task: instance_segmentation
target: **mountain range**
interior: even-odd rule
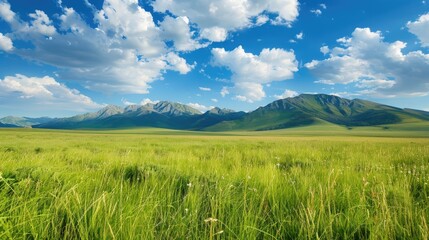
[[[9,117],[0,119],[1,127],[20,126],[31,126],[35,128],[66,129],[109,129],[143,127],[152,127],[185,130],[223,131],[244,130],[256,131],[280,129],[316,124],[322,122],[345,126],[372,126],[411,122],[429,121],[429,112],[417,110],[399,108],[359,99],[351,100],[332,95],[318,94],[302,94],[296,97],[281,99],[248,113],[235,111],[227,109],[214,108],[204,113],[184,104],[162,101],[155,104],[137,105],[131,105],[124,108],[111,105],[105,107],[97,112],[78,115],[72,117],[51,119],[47,118],[34,119],[30,118],[17,118]]]
[[[36,118],[22,117],[6,116],[8,117],[0,118],[0,127],[30,127],[34,125],[46,123],[53,120],[52,118],[46,117]]]

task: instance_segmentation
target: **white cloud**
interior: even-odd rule
[[[11,10],[10,6],[11,5],[6,2],[0,2],[0,17],[4,19],[6,22],[11,23],[15,22],[15,13]]]
[[[97,27],[108,35],[112,35],[114,39],[124,48],[137,49],[137,53],[150,57],[159,56],[159,53],[165,51],[164,44],[161,40],[159,35],[160,31],[155,25],[151,13],[146,11],[138,5],[138,0],[106,0],[103,4],[103,8],[96,13],[96,19],[100,25]],[[118,40],[123,40],[124,36],[127,41],[117,41]]]
[[[330,56],[322,61],[314,60],[304,65],[320,80],[317,82],[328,84],[347,84],[354,83],[359,88],[364,89],[358,92],[363,94],[389,97],[398,96],[421,96],[429,94],[429,54],[425,54],[420,51],[414,51],[404,54],[402,50],[406,47],[405,43],[398,41],[391,43],[385,42],[383,37],[380,32],[373,32],[368,28],[356,28],[350,38],[342,38],[336,41],[342,45],[332,49],[324,48],[323,51]]]
[[[123,104],[128,106],[131,105],[136,105],[136,103],[128,101],[127,99],[123,98],[122,97],[121,101]]]
[[[172,49],[168,49],[165,43],[166,32],[157,27],[153,21],[152,15],[139,6],[137,0],[105,0],[102,9],[94,11],[95,26],[89,26],[73,8],[62,8],[63,13],[58,15],[58,30],[53,26],[52,22],[44,12],[38,10],[30,15],[30,22],[25,22],[17,15],[11,11],[9,3],[5,2],[0,3],[0,17],[6,20],[10,25],[13,31],[12,40],[22,40],[31,42],[34,48],[20,48],[13,52],[26,58],[58,67],[59,78],[70,79],[76,79],[85,87],[93,90],[144,94],[149,92],[151,82],[161,79],[166,70],[176,71],[182,74],[188,73],[195,66],[189,64]],[[195,47],[190,39],[186,39],[191,33],[188,28],[183,31],[184,39],[169,35],[175,42],[177,50],[188,50]],[[177,22],[184,18],[172,19]]]
[[[100,108],[102,105],[96,103],[90,98],[84,95],[75,89],[71,89],[55,80],[54,78],[46,76],[41,78],[37,77],[29,77],[18,74],[14,76],[7,76],[3,79],[0,79],[0,106],[9,108],[24,109],[28,111],[57,111],[65,109],[72,109],[83,112]]]
[[[321,5],[320,3],[320,7],[324,9],[328,9],[327,8],[326,4],[322,3]]]
[[[2,50],[7,52],[12,50],[13,48],[13,44],[12,40],[8,37],[4,35],[1,32],[0,35],[0,50]]]
[[[31,23],[31,28],[33,28],[33,31],[40,33],[47,36],[52,36],[56,33],[56,29],[55,28],[52,24],[52,22],[49,18],[43,11],[37,10],[35,12],[28,15],[34,20]]]
[[[202,38],[204,38],[214,42],[221,42],[226,40],[227,38],[228,33],[226,29],[219,27],[215,26],[215,27],[206,28],[202,30],[201,34],[200,34]]]
[[[173,41],[175,46],[176,50],[181,51],[191,51],[203,47],[203,45],[199,43],[195,40],[193,38],[194,33],[190,31],[189,23],[189,19],[186,17],[179,17],[173,18],[169,16],[166,16],[163,22],[160,23],[160,26],[163,32],[163,36],[165,39]]]
[[[203,113],[204,112],[205,112],[215,107],[212,106],[208,107],[200,104],[198,103],[188,103],[187,105]]]
[[[325,46],[322,46],[320,49],[321,52],[325,55],[329,53],[330,52],[329,47]]]
[[[309,11],[317,16],[320,16],[322,13],[323,12],[319,9],[312,9],[314,10],[311,10]]]
[[[420,15],[419,19],[414,22],[408,22],[407,25],[409,31],[418,37],[423,47],[429,47],[429,13],[426,14],[421,16]]]
[[[204,91],[211,91],[211,88],[203,87],[199,87],[199,90]]]
[[[246,53],[243,48],[240,46],[230,52],[222,48],[216,48],[212,49],[213,61],[215,65],[224,66],[232,72],[232,80],[235,85],[235,92],[242,97],[237,98],[239,99],[251,102],[260,100],[266,96],[262,85],[270,83],[274,81],[281,81],[293,78],[293,73],[298,71],[298,65],[293,51],[288,51],[281,49],[263,49],[259,55],[255,55],[251,53]]]
[[[328,94],[331,95],[337,96],[343,98],[353,98],[363,95],[359,93],[342,92],[333,92]]]
[[[221,96],[224,97],[225,97],[225,96],[230,94],[229,89],[229,88],[224,86],[224,88],[223,86],[220,92]]]
[[[263,88],[263,85],[259,83],[251,82],[237,82],[235,85],[235,91],[238,95],[235,97],[237,100],[252,103],[256,101],[262,100],[266,95]]]
[[[195,64],[191,65],[188,64],[185,59],[177,55],[176,53],[171,52],[167,54],[165,58],[167,65],[166,69],[173,70],[178,72],[182,74],[185,74],[191,71],[195,66]]]
[[[143,99],[140,103],[140,105],[152,104],[156,104],[160,101],[156,100],[152,100],[148,98]]]
[[[256,19],[256,23],[254,23],[258,26],[264,25],[265,23],[269,22],[270,19],[269,18],[267,15],[259,15]]]
[[[303,32],[300,32],[300,33],[296,35],[296,39],[301,40],[302,40],[304,36]]]
[[[205,38],[211,41],[222,41],[226,39],[227,32],[259,25],[268,22],[268,15],[265,13],[272,13],[276,15],[276,19],[271,19],[273,24],[290,24],[295,21],[298,15],[298,0],[269,0],[265,1],[243,0],[201,0],[197,1],[191,0],[174,1],[170,0],[155,0],[152,5],[157,12],[169,12],[177,16],[181,16],[185,15],[189,18],[190,22],[195,23],[201,30],[201,37]],[[220,29],[225,32],[220,33]]]
[[[211,101],[217,103],[218,101],[218,99],[212,98]]]
[[[291,90],[286,89],[281,95],[274,95],[275,98],[280,99],[291,98],[299,95],[298,92]]]
[[[360,80],[356,85],[356,87],[361,88],[370,88],[374,89],[383,88],[391,88],[395,85],[395,81],[391,80]]]

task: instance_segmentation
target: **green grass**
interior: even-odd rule
[[[321,123],[315,126],[265,132],[204,133],[153,129],[141,129],[113,131],[63,131],[20,129],[0,129],[0,239],[429,239],[429,141],[425,124],[410,125],[351,129]]]

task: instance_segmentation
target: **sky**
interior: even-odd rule
[[[324,93],[352,99],[359,98],[399,107],[429,110],[429,1],[415,0],[363,0],[357,1],[321,0],[75,0],[0,0],[0,116],[63,117],[97,110],[109,104],[121,106],[151,103],[165,100],[186,104],[204,112],[215,106],[237,110],[250,111],[279,99],[296,96],[303,93]]]

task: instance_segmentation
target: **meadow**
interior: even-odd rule
[[[357,132],[342,130],[340,134],[304,129],[293,131],[222,133],[198,133],[151,129],[112,131],[60,131],[21,129],[0,129],[0,239],[429,239],[429,139],[426,132],[415,131],[416,137],[398,132],[388,133],[381,131],[370,134],[373,130],[364,128]]]

